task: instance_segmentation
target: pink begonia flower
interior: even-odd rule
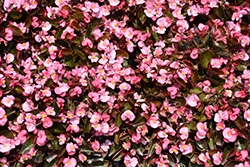
[[[70,157],[66,158],[63,160],[64,167],[76,167],[77,163],[76,159],[74,158],[68,158]]]
[[[65,144],[66,140],[66,136],[64,134],[60,134],[60,136],[57,136],[59,143],[59,145],[61,145]]]
[[[188,155],[186,154],[192,153],[193,149],[192,145],[187,145],[182,143],[179,145],[180,151],[181,151],[183,155]]]
[[[109,41],[106,39],[102,40],[98,43],[98,50],[101,50],[106,51],[108,46],[110,45]]]
[[[34,109],[34,104],[32,100],[28,99],[26,99],[26,100],[22,105],[22,109],[26,112],[28,112]]]
[[[208,152],[204,153],[206,154],[202,153],[198,156],[199,160],[203,162],[208,162],[206,161],[210,159],[209,154]]]
[[[8,95],[2,99],[1,102],[3,104],[8,107],[11,107],[14,103],[15,97],[11,95]]]
[[[93,53],[89,53],[91,54],[87,57],[91,60],[91,64],[92,63],[96,62],[100,59],[96,56],[99,54],[95,52]]]
[[[170,149],[169,148],[169,152],[172,154],[175,153],[177,155],[179,152],[179,147],[175,145],[172,145]]]
[[[124,149],[128,151],[129,150],[131,145],[130,141],[126,142],[122,142],[124,143],[122,145]]]
[[[179,28],[178,27],[178,32],[181,33],[187,30],[188,30],[189,26],[188,22],[187,21],[183,19],[184,20],[178,20],[177,23],[176,23]]]
[[[199,52],[197,48],[194,48],[191,53],[190,56],[192,59],[197,59],[198,57],[198,52]]]
[[[133,121],[135,118],[135,116],[133,112],[129,110],[127,110],[121,115],[121,119],[124,121],[127,119],[129,119],[129,121]]]
[[[5,153],[9,152],[12,148],[12,146],[10,142],[10,139],[4,138],[6,137],[2,135],[1,137],[0,135],[0,151],[1,153]]]
[[[146,47],[145,45],[141,50],[141,52],[145,55],[149,55],[151,53],[150,46]],[[146,61],[147,61],[147,60],[146,59]]]
[[[198,141],[205,138],[206,136],[207,131],[208,131],[207,127],[206,123],[207,125],[206,121],[205,123],[199,122],[197,125],[197,129],[198,131],[196,133],[195,139]]]
[[[217,131],[224,130],[225,129],[225,125],[223,121],[216,124],[216,129]]]
[[[186,98],[187,101],[185,102],[192,107],[198,106],[196,105],[199,103],[196,103],[200,101],[199,97],[195,94],[190,95],[192,96]]]
[[[211,59],[210,63],[211,63],[212,68],[221,68],[222,62],[220,59]]]
[[[17,122],[20,124],[22,124],[24,120],[24,115],[25,114],[21,113],[20,114],[17,118]]]
[[[178,88],[174,86],[170,87],[168,87],[167,90],[170,94],[170,96],[173,100],[175,98],[178,91]]]
[[[222,154],[224,153],[222,153],[218,151],[218,152],[212,155],[214,165],[215,164],[216,165],[220,165],[222,160]]]
[[[113,6],[119,6],[117,5],[121,2],[118,0],[109,0],[110,5]]]
[[[168,135],[166,131],[160,131],[157,133],[158,137],[163,138],[167,138],[168,136]]]
[[[238,134],[236,129],[225,128],[223,131],[223,133],[224,141],[228,143],[229,142],[235,142],[235,141],[237,138]]]
[[[85,38],[87,39],[83,40],[81,44],[83,45],[81,46],[90,46],[88,47],[93,48],[93,44],[91,40],[89,38]]]
[[[183,140],[187,139],[189,135],[189,129],[186,127],[182,127],[179,131],[181,135],[180,138]]]
[[[235,97],[240,98],[245,98],[246,97],[245,90],[240,90],[242,91],[236,91],[234,95]]]
[[[131,158],[128,153],[124,158],[124,163],[126,166],[127,167],[136,167],[138,163],[138,161],[136,157]]]
[[[109,127],[108,123],[102,123],[100,127],[101,127],[101,132],[104,134],[108,133],[109,129]]]
[[[40,130],[37,135],[38,136],[36,141],[37,145],[42,146],[44,146],[46,142],[46,137],[47,139],[45,132],[42,130]]]
[[[161,125],[160,121],[156,118],[151,116],[148,120],[147,123],[148,125],[155,129],[159,127],[160,125],[161,127]]]
[[[82,163],[87,160],[87,156],[81,153],[79,153],[79,159]]]
[[[49,117],[45,117],[42,122],[43,122],[43,127],[46,128],[50,128],[53,124],[53,122],[51,118]]]
[[[48,50],[50,55],[54,58],[52,58],[50,59],[56,58],[56,53],[57,55],[56,51],[57,53],[58,49],[56,46],[52,45],[51,45]]]
[[[240,76],[244,79],[250,79],[250,70],[245,69],[243,72],[244,73]]]
[[[246,110],[244,113],[244,119],[247,119],[245,120],[250,121],[250,110]]]
[[[0,125],[3,126],[5,125],[8,120],[7,121],[7,116],[4,114],[6,114],[5,110],[1,107],[0,108]]]
[[[89,94],[88,92],[88,97],[92,99],[94,101],[92,102],[98,103],[100,99],[99,96],[99,94],[95,92],[90,92]]]
[[[14,55],[10,53],[6,54],[5,54],[4,58],[8,64],[14,61]]]
[[[101,144],[101,147],[104,152],[108,152],[109,149],[112,144],[110,140],[106,139],[104,143]]]
[[[47,31],[49,31],[51,29],[52,25],[47,21],[42,25],[42,30]]]
[[[225,96],[231,97],[232,95],[232,91],[230,90],[225,90]]]
[[[243,163],[238,163],[240,164],[235,165],[235,167],[250,167],[250,163],[247,161],[245,161],[243,165]]]
[[[51,91],[49,89],[46,89],[42,90],[42,95],[48,97],[52,96],[51,95]]]
[[[66,93],[69,89],[70,88],[68,84],[66,83],[59,83],[59,87],[57,87],[54,89],[55,93],[63,97],[67,94]]]
[[[71,131],[71,134],[73,130],[76,134],[77,133],[79,132],[79,126],[75,123],[70,124],[67,128],[66,131]]]
[[[25,42],[27,43],[18,43],[16,47],[16,49],[20,51],[25,50],[27,50],[29,47],[29,42]]]
[[[158,19],[156,23],[159,27],[163,27],[166,28],[171,26],[172,22],[172,21],[167,15],[166,17],[162,17]]]
[[[34,132],[32,131],[36,130],[36,124],[32,122],[25,122],[26,128],[28,132]]]
[[[123,91],[127,91],[125,90],[129,91],[131,88],[130,84],[129,84],[125,82],[123,82],[123,83],[119,85],[120,90]]]
[[[74,155],[76,153],[76,149],[78,149],[78,146],[77,145],[72,143],[72,142],[68,143],[67,142],[66,149],[68,153],[68,155]]]
[[[197,16],[199,14],[199,10],[197,9],[196,5],[192,5],[187,11],[187,14],[190,16]]]
[[[101,118],[101,114],[96,112],[95,111],[93,115],[91,115],[91,117],[90,122],[94,124],[100,123],[99,122]]]
[[[234,159],[239,161],[243,161],[247,158],[248,154],[248,151],[247,150],[243,150],[240,152],[236,152],[236,156],[238,156]]]
[[[25,130],[21,130],[18,134],[17,136],[21,143],[22,144],[24,144],[25,143],[27,139],[26,134],[27,136],[27,131]]]
[[[9,28],[5,28],[5,34],[6,32],[5,38],[7,41],[11,41],[13,38],[13,31]]]
[[[141,138],[141,134],[139,133],[134,134],[132,136],[132,140],[131,138],[132,142],[133,142],[137,144],[139,143]]]
[[[97,142],[96,138],[94,142],[92,142],[92,146],[90,147],[94,148],[92,149],[96,151],[97,150],[100,148],[100,144],[98,140]]]

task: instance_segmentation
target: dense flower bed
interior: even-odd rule
[[[0,3],[0,118],[0,166],[30,167],[37,166],[49,166],[79,167],[86,166],[100,167],[111,166],[144,167],[155,166],[159,167],[176,166],[223,166],[250,167],[250,151],[250,62],[249,58],[250,50],[249,44],[250,40],[250,6],[249,1],[241,0],[188,0],[101,0],[97,1],[67,0],[5,0]]]

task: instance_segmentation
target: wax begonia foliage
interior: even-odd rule
[[[114,166],[121,167],[152,166],[156,167],[197,166],[228,166],[245,167],[250,166],[250,98],[250,46],[250,2],[243,0],[122,0],[24,0],[20,1],[2,0],[0,4],[0,166],[28,167],[39,166],[57,167]]]

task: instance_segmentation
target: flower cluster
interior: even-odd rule
[[[167,167],[172,166],[228,166],[245,167],[250,166],[250,107],[250,66],[249,62],[250,46],[250,4],[241,0],[234,1],[218,0],[97,0],[90,1],[74,0],[19,0],[15,1],[3,0],[0,13],[0,166],[57,166],[72,167],[81,166],[124,166],[128,167],[147,166]]]

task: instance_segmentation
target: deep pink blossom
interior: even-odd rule
[[[129,121],[133,121],[135,118],[135,116],[133,112],[129,110],[127,110],[121,115],[121,119],[124,121],[127,119],[129,119]]]
[[[45,132],[42,130],[40,130],[37,135],[38,136],[36,142],[38,146],[44,146],[46,142],[46,137],[47,139]]]
[[[77,164],[77,162],[75,158],[68,158],[70,157],[66,158],[63,160],[64,167],[75,167]]]
[[[11,95],[8,95],[2,99],[1,102],[3,104],[8,107],[11,107],[14,103],[15,97]]]

